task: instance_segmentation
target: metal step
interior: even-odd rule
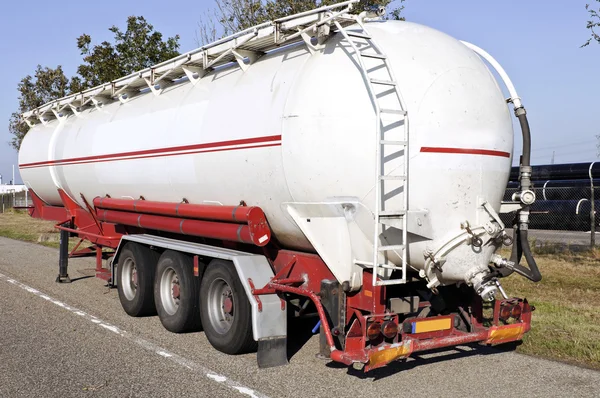
[[[386,251],[401,250],[405,248],[405,246],[401,244],[402,245],[393,245],[379,246],[378,250],[381,251],[379,252]]]
[[[403,279],[397,279],[383,280],[379,280],[376,282],[376,286],[392,285],[399,284],[403,284],[407,283],[407,281],[404,277]]]
[[[360,265],[363,266],[367,268],[373,268],[373,262],[364,261],[360,260],[355,260],[352,262],[356,265]]]
[[[400,267],[395,266],[391,265],[383,264],[378,264],[378,268],[393,270],[402,270],[402,268]]]
[[[356,32],[347,30],[349,31],[346,31],[346,34],[351,37],[359,38],[367,40],[369,40],[372,38],[369,35]]]
[[[404,175],[382,175],[384,176],[379,176],[379,179],[382,180],[399,180],[403,181],[406,180],[406,176]]]
[[[375,84],[391,86],[395,86],[397,85],[395,81],[391,81],[375,79],[370,79],[371,83]]]
[[[387,59],[387,56],[383,54],[366,53],[362,52],[361,51],[361,56],[368,58],[380,59],[383,60]]]
[[[382,217],[403,217],[406,213],[406,211],[402,210],[382,210],[379,212],[379,216]]]
[[[385,145],[398,145],[403,146],[408,145],[408,142],[406,141],[387,140],[386,140],[380,140],[380,144]]]
[[[382,108],[381,110],[380,108],[380,113],[389,114],[393,114],[405,116],[407,113],[406,111],[402,110],[390,109]]]

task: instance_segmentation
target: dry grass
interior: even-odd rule
[[[535,284],[515,274],[503,280],[503,285],[508,294],[519,297],[525,297],[537,308],[533,314],[532,329],[525,337],[523,344],[516,349],[522,353],[560,360],[598,369],[600,369],[600,250],[577,252],[561,246],[544,246],[536,245],[536,259],[543,275],[543,280],[539,283]],[[31,218],[23,211],[10,211],[0,215],[0,236],[37,243],[52,247],[58,247],[59,235],[51,222]]]
[[[31,218],[25,211],[12,210],[8,210],[4,213],[0,214],[0,236],[29,242],[38,243],[46,246],[59,248],[59,235],[58,230],[54,228],[54,222]]]
[[[560,360],[594,368],[600,369],[600,250],[575,252],[562,249],[557,254],[545,249],[545,254],[539,254],[535,256],[543,276],[543,281],[535,284],[516,274],[503,280],[503,285],[510,295],[527,298],[536,308],[532,321],[532,330],[525,336],[523,344],[517,348],[519,352]]]

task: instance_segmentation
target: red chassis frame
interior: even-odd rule
[[[60,222],[55,227],[81,239],[68,257],[96,255],[96,276],[108,281],[112,272],[102,266],[103,248],[117,249],[122,235],[154,230],[176,234],[182,238],[186,235],[209,239],[218,245],[249,251],[262,251],[271,262],[275,275],[265,287],[255,287],[250,279],[255,299],[261,307],[260,295],[278,293],[282,298],[284,293],[306,297],[315,305],[331,359],[346,364],[363,363],[366,371],[380,367],[416,352],[477,342],[490,345],[518,341],[530,328],[532,307],[525,300],[515,299],[495,301],[492,318],[485,323],[482,300],[475,295],[468,314],[471,332],[457,329],[455,314],[421,318],[408,318],[399,323],[399,316],[386,311],[386,286],[372,286],[370,272],[366,270],[361,291],[345,295],[344,330],[330,325],[327,312],[322,303],[320,290],[322,280],[336,280],[319,255],[280,249],[271,239],[271,233],[265,215],[259,207],[247,207],[242,201],[238,206],[197,205],[186,203],[169,203],[146,201],[143,197],[138,200],[105,198],[94,198],[91,205],[82,194],[83,208],[59,188],[63,206],[49,206],[30,190],[34,206],[27,208],[32,217]],[[368,335],[369,324],[391,322],[398,328],[395,337],[370,341]],[[410,328],[421,321],[440,322],[448,326],[438,330],[415,331]],[[519,314],[511,324],[500,318],[501,309],[508,306]],[[343,347],[336,346],[335,336],[345,335]],[[84,249],[77,249],[86,240],[93,245]]]

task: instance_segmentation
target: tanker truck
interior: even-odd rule
[[[202,329],[213,348],[230,355],[256,351],[259,368],[287,364],[288,317],[314,313],[320,335],[322,357],[369,371],[421,351],[472,343],[493,345],[519,341],[530,328],[533,308],[526,299],[508,296],[499,281],[515,272],[537,282],[542,279],[527,242],[528,211],[536,197],[530,189],[530,135],[524,106],[503,68],[484,50],[417,23],[384,20],[382,9],[353,14],[354,0],[266,22],[114,81],[51,102],[21,115],[30,128],[19,152],[20,171],[35,204],[28,209],[32,216],[55,221],[61,235],[58,282],[69,282],[68,258],[85,255],[96,256],[96,275],[115,285],[124,311],[132,317],[156,314],[165,328],[174,333]],[[502,202],[513,155],[513,129],[509,105],[520,122],[524,139],[519,188],[512,202]],[[514,212],[513,233],[507,233],[499,213]],[[513,245],[512,255],[505,259],[495,252],[503,245]],[[68,237],[78,237],[81,244],[69,253]],[[499,84],[503,84],[511,96],[506,100]]]

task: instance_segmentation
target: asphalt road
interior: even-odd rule
[[[176,335],[164,330],[157,317],[129,318],[121,309],[116,290],[107,288],[103,281],[90,277],[95,262],[90,259],[71,260],[69,274],[76,280],[71,284],[56,284],[57,250],[0,237],[0,397],[69,397],[73,396],[116,397],[167,397],[171,396],[224,397],[386,397],[479,396],[599,397],[600,373],[564,364],[491,349],[465,347],[419,356],[406,362],[399,362],[367,374],[317,359],[318,336],[306,339],[302,331],[312,328],[312,322],[298,323],[291,328],[297,334],[289,339],[302,342],[293,351],[289,366],[258,370],[254,354],[232,357],[213,350],[202,332]]]

